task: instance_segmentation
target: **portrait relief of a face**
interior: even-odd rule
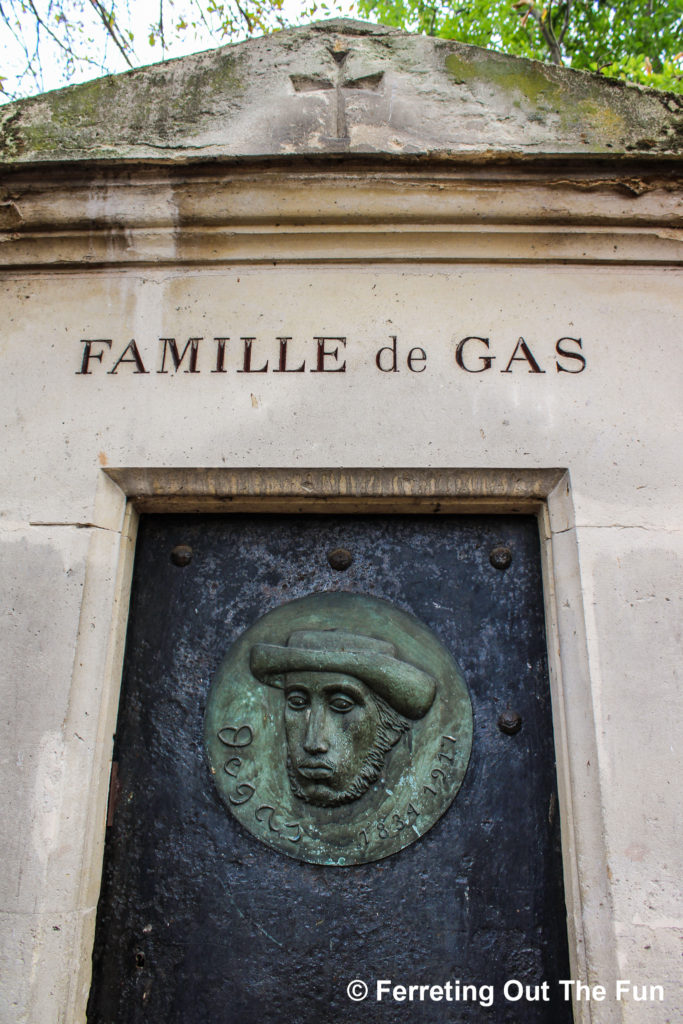
[[[408,723],[383,701],[361,680],[339,673],[296,672],[287,674],[284,687],[284,718],[287,748],[287,765],[290,784],[296,796],[313,804],[332,806],[358,799],[377,778],[387,753],[408,727]]]
[[[299,799],[318,806],[336,806],[356,800],[378,779],[389,751],[410,727],[409,720],[424,716],[434,698],[434,679],[398,658],[392,644],[367,636],[329,630],[293,633],[285,646],[259,645],[252,650],[251,666],[258,679],[283,691],[283,710],[287,751],[287,771],[292,792]]]
[[[207,752],[213,781],[231,816],[264,844],[298,860],[339,867],[376,861],[418,840],[449,807],[464,777],[472,742],[472,712],[467,687],[453,657],[427,625],[387,601],[368,595],[336,591],[311,594],[279,605],[264,614],[235,640],[219,669],[208,698],[205,722]]]

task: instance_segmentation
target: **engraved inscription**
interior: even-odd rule
[[[430,771],[429,776],[442,791],[448,786],[447,767],[454,764],[457,756],[458,740],[452,736],[447,734],[440,737],[440,749],[436,752],[435,765]],[[423,787],[423,792],[427,792],[436,797],[440,790],[426,783]]]
[[[249,802],[255,791],[255,787],[249,783],[241,783],[236,787],[235,794],[229,794],[230,803],[234,805],[239,805]]]
[[[224,762],[224,771],[229,775],[235,777],[238,773],[242,763],[241,757],[232,757]]]
[[[286,823],[284,826],[285,829],[295,829],[297,833],[293,836],[285,834],[285,837],[289,842],[296,843],[300,841],[303,834],[301,826],[298,822],[292,823]]]
[[[227,746],[234,747],[245,747],[250,745],[253,739],[253,732],[250,726],[243,725],[238,727],[232,726],[223,727],[218,733],[219,740]]]
[[[420,811],[415,808],[411,802],[408,806],[408,812],[404,818],[394,812],[389,818],[382,818],[375,822],[372,830],[381,839],[385,839],[391,836],[397,836],[405,829],[414,829],[416,821],[420,815]],[[362,847],[367,847],[370,843],[370,837],[367,829],[361,829],[359,833],[359,837]]]
[[[146,375],[155,380],[161,374],[168,380],[178,377],[190,385],[207,374],[242,375],[247,382],[252,374],[304,374],[302,378],[312,382],[321,378],[312,375],[353,372],[359,369],[356,353],[366,348],[346,333],[304,336],[283,325],[281,332],[269,337],[236,333],[232,335],[194,336],[179,341],[173,337],[133,339],[92,338],[78,340],[80,348],[74,352],[74,373],[80,377]],[[453,374],[466,380],[481,374],[500,374],[510,377],[528,374],[547,375],[546,380],[566,378],[583,373],[588,367],[588,355],[582,338],[569,336],[524,337],[511,331],[508,337],[496,339],[473,333],[453,342]],[[391,335],[388,342],[378,337],[371,342],[374,356],[371,364],[380,375],[433,373],[436,365],[430,356],[431,342],[426,340],[425,346],[411,346],[398,335]],[[443,337],[430,340],[439,347],[447,343]]]
[[[271,805],[261,805],[256,809],[254,817],[257,822],[266,823],[270,831],[282,836],[291,843],[299,842],[303,833],[299,822],[280,822],[277,816],[279,811]],[[294,835],[287,834],[286,830],[294,830]]]
[[[226,747],[239,748],[245,748],[251,745],[253,740],[253,731],[249,725],[243,724],[239,726],[228,725],[217,731],[218,738]],[[252,784],[244,782],[236,786],[235,790],[228,793],[228,799],[232,805],[239,806],[249,801],[255,792],[255,788]],[[243,762],[241,757],[234,755],[226,760],[223,765],[224,772],[232,778],[236,778],[239,772]]]
[[[257,821],[267,821],[268,826],[271,831],[279,833],[279,829],[273,825],[273,816],[275,813],[275,808],[268,805],[262,805],[255,811],[255,817]],[[263,811],[268,812],[264,817],[261,813]]]

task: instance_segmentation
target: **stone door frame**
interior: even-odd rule
[[[572,979],[612,987],[617,971],[603,826],[592,692],[588,660],[577,542],[569,471],[562,468],[531,469],[421,468],[391,469],[284,469],[168,469],[119,467],[99,471],[95,507],[98,526],[88,554],[81,622],[94,622],[94,636],[84,629],[79,632],[73,689],[97,717],[96,740],[82,756],[79,773],[86,797],[79,861],[83,923],[75,937],[74,962],[79,966],[70,985],[67,1020],[83,1020],[88,993],[96,909],[101,877],[112,755],[112,739],[116,726],[137,528],[140,513],[341,513],[464,514],[468,513],[535,514],[539,526],[549,669],[556,750],[564,875]],[[579,1002],[574,1009],[577,1024],[605,1024],[618,1019],[616,1004]],[[110,571],[102,571],[105,558]]]

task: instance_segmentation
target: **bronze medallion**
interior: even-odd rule
[[[214,679],[206,708],[205,739],[211,770],[223,802],[249,832],[264,843],[295,858],[317,864],[345,866],[375,861],[403,849],[430,829],[451,804],[464,778],[472,743],[472,707],[466,685],[454,659],[425,624],[386,601],[364,595],[336,592],[315,594],[280,606],[263,616],[233,644]]]

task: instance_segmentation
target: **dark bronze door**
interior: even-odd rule
[[[119,795],[110,811],[88,1015],[89,1024],[311,1024],[470,1021],[566,1024],[572,1016],[556,981],[569,975],[538,535],[535,518],[519,516],[233,516],[144,516],[139,531],[115,753]],[[389,738],[364,789],[337,765],[334,743],[321,723],[327,713],[350,765],[357,753],[348,740],[364,693],[367,713],[357,732],[362,740],[370,711],[384,722]],[[223,662],[228,687],[244,635],[251,636],[240,670],[249,681],[249,718],[228,719],[211,686]],[[418,749],[444,692],[457,677],[433,667],[440,658],[463,683],[430,761]],[[254,624],[276,621],[289,601],[296,614],[274,641]],[[330,697],[306,687],[320,665],[339,684]],[[370,621],[385,610],[395,625],[416,632],[404,642]],[[414,787],[399,809],[395,783],[401,758],[418,766],[399,777]],[[288,809],[263,795],[273,779]],[[531,988],[517,1002],[518,986],[503,989],[510,980]],[[258,730],[278,743],[258,747]]]

